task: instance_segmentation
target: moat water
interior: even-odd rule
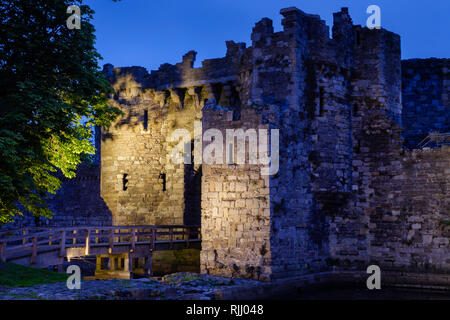
[[[372,290],[357,288],[345,287],[347,288],[331,288],[291,292],[290,292],[278,297],[273,297],[274,300],[450,300],[450,291],[438,290],[427,290],[396,288],[389,287],[378,290]]]

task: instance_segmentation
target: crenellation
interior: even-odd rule
[[[150,73],[142,67],[115,68],[105,64],[104,72],[116,93],[109,102],[123,111],[124,115],[109,128],[103,128],[97,163],[101,162],[101,196],[110,212],[112,223],[119,225],[163,225],[202,224],[201,273],[266,280],[330,271],[366,270],[367,266],[375,264],[387,271],[448,273],[450,269],[448,251],[449,227],[441,221],[450,221],[450,147],[443,145],[432,145],[418,150],[417,144],[433,131],[450,133],[450,123],[448,59],[418,59],[401,61],[400,36],[384,29],[374,30],[355,25],[346,7],[333,14],[332,38],[329,28],[321,18],[292,7],[281,10],[283,30],[275,33],[271,19],[265,17],[255,24],[250,37],[253,45],[226,41],[226,57],[204,60],[199,68],[194,67],[196,51],[188,51],[176,65],[164,64]],[[278,132],[279,166],[274,174],[264,174],[263,165],[242,153],[249,150],[251,142],[267,138],[272,147]],[[216,152],[227,162],[198,162],[209,148],[205,134],[210,129],[222,134],[223,140]],[[183,142],[187,154],[184,163],[174,163],[170,156],[179,141],[172,141],[171,136],[177,129],[185,130],[190,138]],[[239,140],[228,130],[241,130],[247,135],[243,149],[238,149]],[[87,178],[76,183],[92,183]],[[238,163],[243,155],[246,163]]]

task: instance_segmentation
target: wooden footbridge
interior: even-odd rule
[[[99,273],[102,269],[102,258],[109,258],[108,272],[121,271],[127,277],[137,266],[132,264],[134,259],[135,263],[140,258],[144,258],[143,268],[146,274],[152,274],[152,255],[154,251],[171,250],[177,250],[189,248],[200,248],[201,244],[200,226],[111,226],[109,227],[84,227],[62,228],[35,228],[6,231],[0,233],[0,261],[14,263],[42,268],[54,265],[61,265],[66,260],[78,257],[91,256],[97,256],[97,269]]]

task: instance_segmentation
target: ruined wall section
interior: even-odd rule
[[[201,272],[220,275],[265,280],[269,279],[271,274],[272,251],[270,237],[271,220],[270,213],[269,180],[268,176],[261,176],[261,165],[249,164],[248,157],[245,165],[227,164],[203,164],[202,193],[202,235]],[[253,109],[243,109],[240,120],[233,121],[233,113],[222,108],[203,110],[203,132],[210,129],[220,130],[224,138],[223,145],[223,159],[226,159],[227,142],[225,138],[227,129],[241,129],[245,131],[249,129],[268,129],[268,124],[262,124],[261,115]]]
[[[351,112],[350,122],[352,129],[351,141],[352,145],[351,194],[346,201],[342,201],[331,218],[330,235],[331,261],[345,268],[361,269],[366,267],[370,259],[372,244],[376,236],[370,232],[371,220],[379,206],[375,199],[383,196],[384,191],[371,183],[382,174],[384,181],[388,181],[387,166],[390,162],[392,155],[398,152],[400,127],[399,118],[401,112],[400,89],[401,80],[400,65],[400,41],[399,36],[383,29],[379,30],[371,30],[357,26],[353,26],[351,35],[353,56],[353,66],[351,70],[349,97]]]
[[[111,65],[105,65],[104,72],[116,93],[109,103],[119,108],[125,113],[109,128],[103,128],[102,133],[101,163],[102,173],[102,195],[113,214],[113,223],[123,225],[167,225],[198,224],[200,220],[200,196],[201,164],[175,164],[171,158],[171,152],[178,142],[170,142],[171,134],[178,129],[187,129],[193,140],[194,122],[202,119],[202,109],[208,101],[217,102],[230,107],[237,117],[241,106],[235,83],[238,76],[235,70],[245,49],[245,45],[228,41],[227,46],[227,55],[223,58],[203,61],[203,68],[193,68],[196,53],[192,50],[184,56],[182,62],[174,65],[165,64],[149,74],[146,69],[139,67],[115,68]]]
[[[308,218],[304,212],[308,212],[311,198],[307,193],[309,175],[303,169],[307,163],[308,147],[303,142],[304,137],[309,135],[308,119],[306,115],[305,101],[297,94],[305,88],[305,71],[301,62],[303,58],[299,46],[306,43],[306,38],[301,33],[297,33],[299,26],[293,19],[285,22],[285,31],[274,33],[271,19],[265,18],[255,25],[252,34],[252,46],[244,53],[240,71],[240,95],[243,107],[240,121],[231,121],[230,114],[226,120],[217,110],[215,116],[204,111],[203,130],[209,127],[232,128],[263,128],[280,130],[280,158],[279,171],[273,176],[261,176],[259,165],[243,166],[204,166],[202,213],[202,231],[203,235],[202,270],[213,273],[263,279],[267,280],[300,272],[300,268],[306,267],[306,262],[300,267],[299,262],[305,254]],[[230,211],[212,218],[213,212],[221,212],[230,205],[222,199],[218,201],[207,199],[211,191],[206,189],[208,181],[219,181],[219,188],[227,188],[228,179],[238,180],[237,198],[231,205],[242,209],[232,210],[234,219],[230,225]],[[233,228],[238,230],[238,236],[242,238],[241,243],[227,242],[228,231],[233,238]],[[210,248],[209,233],[213,230],[223,230],[213,237],[216,242],[215,249]],[[246,208],[240,197],[245,197]]]
[[[61,188],[54,194],[48,194],[47,201],[53,214],[52,218],[34,217],[30,212],[26,212],[21,216],[16,216],[12,222],[2,226],[2,229],[14,229],[30,227],[61,227],[84,226],[108,226],[112,224],[112,216],[111,212],[100,195],[100,168],[99,163],[83,163],[79,165],[76,171],[76,177],[71,179],[66,178],[61,174],[58,176],[61,181]]]
[[[308,43],[307,26],[310,17],[296,8],[281,9],[283,30],[274,34],[271,20],[264,19],[256,25],[252,34],[253,46],[253,66],[252,100],[262,103],[261,115],[268,121],[271,129],[278,129],[280,134],[279,157],[279,171],[270,177],[271,249],[272,278],[279,278],[301,274],[316,267],[316,260],[322,253],[318,244],[311,240],[311,225],[315,226],[311,212],[312,201],[311,186],[311,170],[308,159],[312,146],[310,114],[304,93],[308,85],[306,61],[308,57]]]
[[[273,261],[273,277],[284,277],[326,270],[330,268],[330,244],[331,220],[342,212],[351,195],[352,181],[352,136],[351,115],[352,107],[350,102],[353,61],[353,49],[341,50],[351,39],[353,35],[351,19],[346,8],[336,15],[333,30],[334,39],[329,39],[329,29],[319,16],[306,14],[295,7],[281,10],[283,16],[284,36],[290,37],[288,43],[291,72],[287,92],[281,91],[286,97],[288,108],[280,110],[277,124],[280,128],[282,139],[280,146],[280,174],[271,177],[270,184],[271,188],[273,228],[272,237],[272,250],[276,252]],[[271,90],[278,91],[286,86],[281,84]],[[264,65],[267,70],[274,70],[272,66]]]
[[[449,225],[444,223],[450,219],[449,193],[450,177],[450,167],[449,148],[431,149],[404,151],[400,137],[400,130],[393,130],[387,119],[377,119],[376,123],[367,127],[367,138],[373,141],[364,145],[362,153],[366,159],[365,163],[354,163],[358,173],[365,172],[366,182],[359,186],[360,190],[365,190],[370,196],[364,200],[360,195],[358,206],[365,206],[360,227],[361,238],[367,240],[367,250],[365,258],[355,252],[353,257],[346,256],[350,263],[347,267],[359,267],[357,261],[360,257],[366,264],[377,264],[384,270],[445,273],[449,272]],[[383,151],[373,151],[381,145],[385,145]],[[346,241],[351,238],[348,234]]]
[[[184,169],[183,165],[175,165],[169,161],[168,156],[172,146],[168,143],[167,138],[173,129],[187,125],[183,121],[192,122],[196,116],[195,109],[190,104],[181,111],[179,99],[175,92],[158,92],[144,87],[142,83],[146,72],[139,73],[132,69],[114,69],[115,79],[113,86],[118,95],[110,104],[117,106],[124,112],[124,116],[115,123],[108,129],[104,128],[102,146],[102,195],[113,213],[114,224],[121,225],[161,225],[165,224],[176,225],[183,224],[184,206]],[[184,120],[181,115],[185,116]]]
[[[352,127],[353,135],[353,168],[352,185],[353,195],[332,220],[330,236],[331,261],[344,269],[364,269],[371,264],[379,265],[384,270],[423,272],[448,272],[448,227],[441,221],[447,221],[450,213],[448,202],[449,168],[448,148],[432,150],[421,150],[405,151],[403,147],[402,130],[400,118],[401,108],[399,96],[401,92],[400,47],[398,36],[383,30],[369,30],[355,26],[354,30],[355,34],[355,64],[352,80],[351,100],[353,105]]]
[[[307,101],[307,108],[311,124],[310,134],[312,142],[312,148],[308,156],[311,186],[309,191],[313,197],[309,214],[307,243],[311,250],[308,254],[316,259],[311,262],[307,260],[308,272],[315,272],[330,269],[330,256],[335,249],[335,242],[334,233],[336,229],[335,219],[340,219],[345,216],[345,208],[351,198],[352,188],[352,123],[351,119],[352,107],[350,100],[352,89],[351,83],[353,72],[354,60],[352,20],[347,9],[343,8],[340,12],[334,14],[333,39],[329,39],[329,29],[318,16],[312,16],[309,20],[307,31],[309,52],[306,62],[307,76],[307,87],[303,94]]]
[[[307,32],[311,39],[310,50],[310,57],[307,63],[308,73],[308,89],[304,92],[308,99],[311,120],[313,148],[309,158],[313,171],[313,191],[317,199],[323,202],[321,205],[324,211],[334,206],[329,201],[346,198],[351,191],[352,167],[351,169],[352,151],[351,104],[349,99],[351,94],[351,75],[353,64],[353,54],[352,50],[341,51],[343,44],[347,45],[353,38],[353,33],[351,29],[352,21],[345,8],[340,12],[335,14],[335,23],[333,27],[333,40],[328,37],[329,32],[325,26],[325,22],[315,17],[315,24],[311,26],[314,30]],[[313,31],[322,29],[321,34]]]
[[[391,159],[388,171],[392,178],[388,182],[378,178],[372,182],[375,189],[384,190],[384,195],[378,199],[378,204],[371,218],[369,229],[372,236],[370,259],[377,262],[386,269],[401,271],[408,270],[419,272],[425,272],[446,273],[450,271],[450,263],[449,244],[450,228],[448,224],[450,217],[450,147],[444,147],[440,149],[430,150],[430,149],[406,151],[403,155],[401,152]]]
[[[61,227],[84,226],[107,226],[112,224],[112,214],[100,194],[100,131],[98,127],[95,127],[95,143],[96,152],[91,157],[90,161],[86,161],[79,164],[76,170],[76,176],[71,179],[65,178],[61,172],[57,176],[61,181],[61,188],[54,194],[48,194],[46,200],[53,214],[51,218],[37,217],[33,216],[30,212],[26,212],[21,216],[16,216],[13,222],[7,224],[1,229],[14,229],[26,227]]]
[[[107,226],[112,224],[112,215],[106,204],[100,195],[100,165],[95,162],[91,164],[85,162],[79,166],[76,172],[76,177],[72,179],[62,179],[62,187],[56,194],[49,197],[49,202],[50,208],[54,214],[53,219],[45,219],[41,218],[40,225],[66,227],[77,226]]]
[[[329,268],[330,254],[330,222],[348,202],[352,187],[352,133],[351,118],[352,106],[350,102],[353,61],[353,50],[340,50],[350,40],[352,44],[353,30],[351,19],[345,9],[337,15],[334,30],[335,39],[329,39],[329,29],[319,16],[306,14],[296,8],[282,9],[284,31],[274,33],[271,19],[265,18],[255,25],[252,35],[252,47],[246,50],[240,72],[240,96],[245,108],[251,108],[261,116],[262,123],[267,124],[269,129],[280,129],[280,163],[278,173],[269,177],[270,203],[270,246],[265,246],[270,259],[267,269],[272,279],[320,271]],[[231,265],[240,266],[232,260],[234,255],[222,248],[217,250],[214,256],[210,253],[210,260],[221,257],[220,263],[227,267],[219,269],[210,264],[206,269],[210,272],[223,273]],[[203,178],[215,181],[223,175],[234,175],[234,169],[224,167],[220,173],[209,171]],[[213,206],[218,211],[222,210],[219,203],[203,202],[205,213]],[[210,221],[207,214],[202,222],[203,226]],[[211,126],[208,119],[203,118],[204,126]],[[241,271],[234,275],[253,276]],[[229,122],[225,125],[233,126],[238,123]],[[253,264],[246,261],[247,266]]]
[[[412,59],[402,61],[402,87],[403,111],[402,115],[404,144],[409,149],[413,149],[417,148],[419,143],[428,136],[431,132],[446,133],[450,133],[450,104],[449,100],[450,84],[450,59]],[[435,144],[431,144],[432,148],[437,146]]]
[[[180,165],[176,166],[167,162],[167,154],[171,150],[166,140],[170,129],[175,124],[169,115],[177,112],[176,107],[170,96],[162,95],[160,103],[156,94],[149,89],[140,97],[141,89],[135,81],[119,91],[118,99],[111,104],[117,106],[124,112],[124,117],[120,119],[108,129],[103,128],[102,155],[102,195],[109,207],[113,213],[113,223],[117,225],[144,225],[183,224],[183,217],[184,201],[183,196],[184,188],[183,184],[184,168]],[[144,115],[148,116],[148,128],[144,129]],[[164,187],[163,174],[167,175]]]

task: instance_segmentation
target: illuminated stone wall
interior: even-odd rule
[[[446,273],[450,271],[448,252],[450,211],[450,160],[449,147],[412,151],[417,141],[432,130],[446,130],[450,114],[448,100],[448,59],[426,59],[405,61],[402,68],[399,36],[386,30],[371,30],[354,25],[346,8],[335,13],[331,38],[329,28],[319,16],[307,14],[296,8],[282,9],[282,31],[275,32],[271,20],[266,17],[256,24],[251,34],[252,46],[228,41],[225,58],[204,60],[199,68],[193,68],[196,52],[190,51],[176,65],[164,64],[157,70],[149,72],[141,67],[116,68],[106,64],[104,71],[116,93],[111,99],[111,105],[120,107],[124,114],[109,128],[103,128],[101,136],[101,196],[110,212],[99,208],[99,216],[118,225],[202,224],[201,271],[205,273],[268,280],[330,270],[365,270],[370,263],[380,265],[383,270]],[[278,129],[280,134],[279,171],[270,177],[261,175],[261,165],[207,164],[175,164],[169,159],[175,143],[168,140],[175,129],[188,129],[193,139],[194,121],[202,122],[203,132],[210,128],[218,129],[225,134],[225,129]],[[100,208],[98,201],[90,201],[82,186],[92,186],[92,179],[75,182],[76,187],[67,182],[53,204],[65,221],[86,222],[81,214],[78,220],[69,217],[84,206]],[[96,223],[90,207],[86,216]],[[62,209],[65,197],[69,205]],[[97,189],[88,187],[94,196]]]
[[[175,164],[170,161],[170,153],[174,144],[167,140],[174,129],[185,128],[192,132],[194,119],[201,119],[201,113],[196,108],[194,104],[187,101],[181,109],[178,95],[172,91],[159,92],[149,89],[143,90],[135,80],[131,78],[133,70],[129,73],[123,70],[124,78],[117,74],[117,79],[114,85],[118,95],[113,105],[119,106],[125,115],[121,118],[108,129],[104,129],[102,133],[102,195],[112,212],[114,224],[122,225],[126,224],[139,225],[184,225],[185,203],[185,177],[187,173],[183,164]]]
[[[401,134],[411,137],[418,128],[411,119],[402,132],[402,80],[399,36],[386,30],[372,30],[354,26],[346,8],[334,14],[333,37],[329,37],[328,27],[318,16],[306,14],[295,8],[282,9],[284,31],[274,32],[271,20],[265,18],[256,24],[252,34],[252,47],[247,50],[241,67],[240,92],[243,110],[250,109],[261,114],[261,123],[280,130],[280,171],[268,179],[269,208],[255,201],[263,209],[271,228],[262,228],[259,222],[247,224],[249,205],[236,211],[228,208],[242,203],[222,201],[220,189],[234,178],[247,179],[253,171],[249,168],[245,171],[229,166],[204,168],[203,182],[211,182],[211,186],[203,186],[202,221],[204,247],[201,258],[203,272],[261,279],[288,277],[338,268],[342,270],[365,270],[370,263],[380,265],[383,270],[444,273],[449,271],[448,251],[450,210],[449,203],[450,168],[448,148],[406,151]],[[428,79],[447,86],[447,60],[436,61],[432,59],[404,64],[417,71],[417,83],[410,79],[404,79],[403,95],[407,95],[407,114],[424,125],[419,130],[429,130],[444,123],[450,114],[446,89],[439,93],[439,101],[434,101],[436,93]],[[203,127],[234,127],[235,121],[218,109],[215,116],[203,117]],[[411,93],[421,101],[430,101],[425,111],[433,117],[422,119],[410,105],[418,106]],[[260,123],[251,112],[242,112],[241,122],[256,125]],[[249,180],[242,190],[250,190],[253,180]],[[233,230],[241,239],[241,244],[234,241]]]
[[[201,272],[237,277],[249,277],[257,279],[268,279],[272,273],[271,230],[272,221],[270,211],[269,176],[261,176],[261,166],[256,164],[249,164],[244,165],[230,164],[203,164],[202,195],[202,235]],[[254,109],[243,109],[241,113],[241,120],[232,121],[233,112],[220,109],[204,110],[203,119],[203,132],[211,128],[220,130],[224,138],[223,151],[223,158],[227,160],[226,151],[230,141],[225,141],[226,129],[256,129],[267,129],[268,125],[262,124],[261,117]]]
[[[159,70],[148,73],[146,69],[139,67],[115,68],[111,65],[105,65],[104,72],[116,93],[111,100],[111,105],[120,108],[124,113],[111,127],[102,129],[101,162],[101,194],[111,211],[114,225],[168,225],[199,224],[201,205],[201,164],[175,164],[171,159],[171,152],[178,142],[171,142],[169,138],[176,129],[187,129],[194,140],[194,121],[201,121],[203,108],[207,100],[213,99],[225,107],[235,108],[238,115],[239,101],[237,92],[233,84],[237,76],[233,69],[246,46],[231,41],[226,44],[228,48],[227,55],[223,58],[203,61],[202,68],[193,68],[196,53],[192,51],[186,54],[181,63],[175,65],[163,64]]]

